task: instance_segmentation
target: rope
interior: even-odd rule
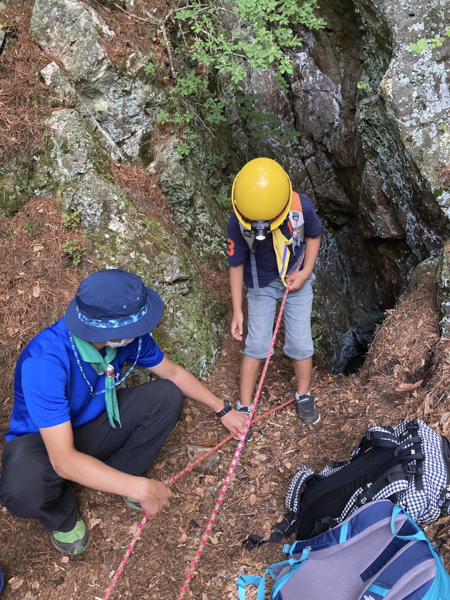
[[[111,582],[108,592],[104,596],[103,600],[107,600],[111,594],[115,585],[116,584],[125,565],[148,519],[149,515],[147,512],[138,527],[138,530],[129,546],[125,555],[122,560],[120,565],[115,574],[114,578]],[[235,437],[235,433],[232,433],[214,447],[209,450],[203,455],[188,465],[182,470],[165,482],[169,486],[185,474],[193,469],[197,465],[216,451],[226,443]],[[252,420],[249,422],[252,425],[278,410],[283,408],[292,403],[295,399],[295,397],[273,408]],[[312,391],[325,383],[326,379],[325,379],[310,389]]]
[[[169,486],[183,475],[190,471],[201,462],[208,457],[233,438],[234,438],[236,434],[232,433],[214,447],[208,450],[205,454],[189,464],[182,470],[165,482]],[[273,408],[250,421],[251,426],[252,425],[295,401],[295,397]],[[325,383],[326,379],[311,387],[311,392]]]
[[[287,287],[281,304],[272,339],[270,348],[268,353],[255,397],[251,407],[249,418],[246,426],[240,438],[240,440],[214,509],[196,553],[196,558],[193,562],[189,573],[185,581],[179,596],[178,600],[182,600],[188,588],[199,559],[209,536],[220,506],[224,497],[240,455],[250,425],[258,421],[293,402],[294,398],[274,408],[252,420],[253,415],[256,407],[271,357],[273,348],[280,324],[286,301],[287,295],[292,284],[291,282]],[[145,513],[136,533],[133,538],[102,600],[107,600],[111,595],[114,588],[136,543],[140,536],[145,525],[149,518],[149,513]],[[205,459],[234,437],[234,432],[218,444],[174,476],[164,483],[170,485]],[[324,380],[311,389],[315,389],[324,383]]]
[[[257,390],[251,406],[250,417],[240,438],[236,451],[225,479],[214,509],[196,552],[196,557],[192,563],[190,570],[186,578],[179,595],[178,600],[182,600],[188,590],[190,582],[193,577],[194,571],[203,552],[205,546],[210,534],[221,505],[239,459],[240,454],[245,442],[246,435],[249,429],[267,371],[284,309],[288,293],[292,285],[292,281],[287,287],[282,300],[271,343]]]

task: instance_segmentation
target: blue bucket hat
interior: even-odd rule
[[[82,281],[75,296],[68,306],[65,316],[65,325],[70,332],[85,341],[99,343],[114,339],[136,338],[150,332],[159,322],[163,313],[163,301],[157,292],[146,286],[138,276],[120,269],[97,271]]]

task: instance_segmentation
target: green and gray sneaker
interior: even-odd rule
[[[77,555],[84,552],[88,545],[89,539],[89,532],[83,520],[78,516],[77,522],[74,528],[68,532],[64,532],[56,530],[52,532],[51,537],[53,545],[60,551],[72,555]]]
[[[136,500],[132,498],[123,496],[123,499],[126,505],[130,508],[140,511],[144,511],[144,508],[140,505],[139,501]]]

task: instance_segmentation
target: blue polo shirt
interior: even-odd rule
[[[250,288],[254,287],[251,269],[250,250],[242,234],[239,221],[233,212],[228,221],[227,233],[228,237],[228,262],[230,266],[238,266],[244,263],[244,283]],[[279,277],[276,256],[273,246],[272,236],[268,235],[264,241],[255,241],[255,256],[259,287],[264,287],[270,284],[275,278]],[[305,195],[299,194],[301,202],[304,221],[304,227],[305,239],[309,237],[316,238],[322,234],[322,225],[311,200]],[[305,243],[296,247],[295,253],[291,253],[288,265],[288,273],[305,249]],[[288,238],[292,236],[287,219],[280,226],[281,232]]]
[[[31,340],[22,353],[16,366],[14,382],[14,404],[9,430],[6,435],[7,440],[31,433],[38,433],[39,429],[61,424],[70,420],[73,428],[78,427],[93,420],[106,410],[105,393],[93,396],[77,362],[63,317],[54,324],[44,330]],[[148,368],[156,366],[162,361],[164,355],[150,335],[146,334],[142,339],[141,351],[136,364]],[[138,338],[123,348],[118,348],[116,357],[112,362],[115,372],[120,374],[124,363],[135,363],[138,349]],[[98,375],[94,368],[79,358],[85,374],[95,392],[103,392],[105,388],[105,375]]]

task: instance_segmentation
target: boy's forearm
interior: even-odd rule
[[[232,302],[233,310],[234,312],[242,309],[242,301],[243,291],[242,293],[243,282],[244,264],[235,267],[234,266],[230,267],[230,271],[229,275],[230,279],[230,286]]]
[[[319,253],[321,237],[320,236],[316,238],[307,238],[306,242],[305,255],[303,269],[302,268],[303,273],[309,277],[313,271],[318,254]]]

